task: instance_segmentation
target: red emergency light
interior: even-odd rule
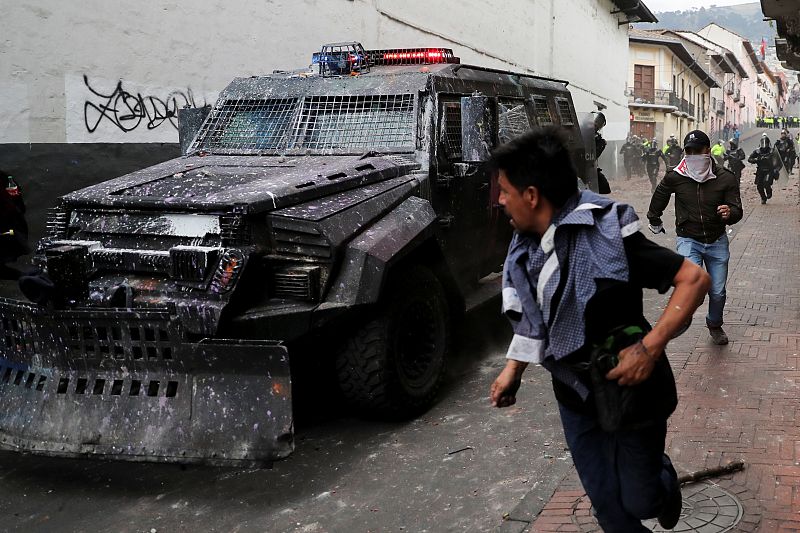
[[[407,49],[395,49],[371,50],[365,51],[372,65],[408,65],[423,64],[452,63],[456,64],[460,63],[460,59],[454,56],[452,49],[444,48],[411,48]]]

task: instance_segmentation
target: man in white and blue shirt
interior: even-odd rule
[[[565,433],[580,479],[592,502],[599,523],[606,532],[647,532],[640,520],[657,517],[662,526],[672,528],[680,516],[681,500],[676,473],[664,451],[667,419],[677,404],[676,386],[664,350],[667,342],[691,316],[701,301],[710,281],[706,272],[678,254],[648,241],[639,230],[639,221],[633,209],[588,191],[577,191],[577,178],[564,137],[554,127],[532,131],[495,150],[489,165],[497,173],[501,201],[516,230],[504,267],[503,309],[514,329],[506,366],[491,386],[491,403],[499,408],[514,405],[524,369],[531,363],[540,364],[550,371]],[[593,346],[601,344],[611,332],[626,326],[637,326],[646,334],[638,342],[619,351],[619,364],[604,376],[621,386],[635,388],[641,400],[620,429],[606,432],[599,423],[594,386],[587,370]],[[643,317],[642,288],[654,288],[664,292],[674,286],[669,304],[653,329]]]

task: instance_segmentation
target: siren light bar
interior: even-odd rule
[[[399,49],[369,50],[366,52],[372,65],[410,65],[415,64],[460,63],[460,59],[454,56],[452,49],[446,48],[411,48],[407,49]]]
[[[347,43],[349,48],[345,48],[340,45],[324,45],[322,51],[312,54],[312,64],[319,64],[323,66],[337,64],[336,74],[344,74],[349,73],[351,67],[362,64],[366,67],[378,65],[406,65],[429,64],[441,64],[445,63],[456,64],[460,63],[460,59],[454,55],[453,50],[448,48],[406,48],[371,50],[365,50],[361,53],[363,49],[359,43]]]

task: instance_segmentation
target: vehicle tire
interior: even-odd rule
[[[339,386],[346,401],[364,414],[389,419],[401,419],[416,415],[428,409],[433,402],[443,379],[450,342],[450,319],[446,295],[440,282],[428,268],[416,265],[401,270],[391,277],[379,307],[377,316],[358,329],[348,340],[337,355],[337,370]]]

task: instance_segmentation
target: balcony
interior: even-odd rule
[[[732,98],[734,102],[739,102],[740,100],[740,93],[741,92],[737,91],[733,94],[733,98]]]
[[[716,113],[720,115],[724,115],[725,113],[725,106],[724,101],[720,100],[715,102],[713,109]]]
[[[635,106],[640,105],[644,107],[678,107],[677,101],[677,97],[672,91],[666,90],[644,89],[633,89],[627,88],[626,93],[628,100],[629,106]]]
[[[695,104],[688,103],[688,113],[690,117],[696,117],[695,112]]]

